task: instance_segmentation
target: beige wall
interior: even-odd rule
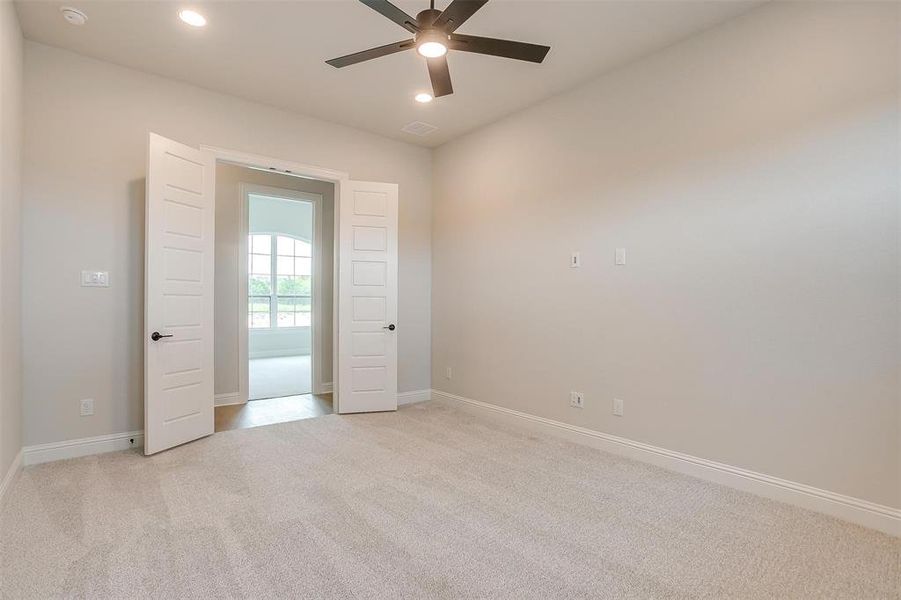
[[[239,217],[241,208],[240,185],[244,183],[313,193],[322,195],[322,275],[322,350],[321,354],[323,382],[332,382],[332,310],[334,223],[334,184],[241,167],[219,162],[216,171],[216,268],[215,349],[215,391],[216,395],[239,393],[238,373],[242,366],[239,359],[238,300],[237,294],[238,252],[240,225]]]
[[[21,238],[20,234],[21,182],[21,154],[23,123],[23,40],[13,4],[9,2],[0,2],[0,481],[4,477],[22,445],[21,342]]]
[[[141,429],[142,421],[143,214],[147,131],[152,131],[191,145],[205,144],[345,171],[354,179],[395,182],[400,185],[399,262],[399,385],[401,392],[429,387],[430,203],[431,154],[428,150],[91,59],[27,41],[25,55],[25,116],[23,233],[24,345],[25,444],[29,445]],[[109,289],[79,287],[81,269],[109,270],[111,282]],[[78,417],[78,400],[95,398],[95,416]]]
[[[437,149],[433,166],[433,388],[897,507],[901,506],[899,468],[899,24],[897,3],[774,3]],[[585,409],[568,406],[569,390],[585,392]],[[625,399],[625,417],[611,416],[614,397]],[[616,247],[627,248],[627,266],[613,266]],[[581,251],[582,268],[567,267],[572,250]]]

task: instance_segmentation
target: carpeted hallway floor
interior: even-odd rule
[[[892,599],[901,593],[901,545],[897,539],[836,520],[594,450],[498,426],[437,403],[425,403],[390,413],[325,417],[218,434],[147,459],[136,452],[115,453],[26,468],[5,501],[0,519],[0,594],[4,598],[489,598],[811,598]]]
[[[249,382],[249,400],[255,400],[308,394],[312,392],[311,355],[298,355],[281,357],[250,359],[248,368]]]

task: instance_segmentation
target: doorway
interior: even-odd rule
[[[247,221],[238,192],[233,203],[221,201],[219,176],[228,167],[239,167],[241,173],[266,173],[328,186],[333,212],[332,243],[320,246],[332,252],[332,267],[312,277],[311,286],[331,272],[334,292],[318,313],[315,288],[311,300],[312,323],[322,314],[321,326],[331,325],[331,333],[319,335],[313,326],[311,364],[313,387],[335,392],[331,410],[343,414],[397,410],[398,354],[398,188],[397,184],[351,180],[345,172],[202,145],[197,149],[151,132],[148,137],[145,215],[144,451],[147,456],[203,437],[223,428],[215,427],[219,409],[243,410],[264,400],[249,402],[248,345],[248,278],[239,271],[248,271],[245,230],[234,224]],[[317,344],[330,344],[330,351],[316,351]],[[331,307],[331,317],[323,316]]]
[[[217,258],[216,263],[216,389],[215,430],[220,431],[315,417],[334,412],[331,392],[334,225],[334,184],[246,166],[219,162],[216,171]]]
[[[319,330],[314,326],[313,289],[317,289],[317,309],[322,305],[321,288],[314,264],[320,258],[321,216],[322,196],[286,189],[272,188],[246,184],[242,194],[248,217],[246,252],[247,271],[248,361],[248,401],[309,394],[313,392],[314,336]]]

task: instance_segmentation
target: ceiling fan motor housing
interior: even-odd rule
[[[433,26],[434,22],[442,12],[434,9],[428,9],[417,14],[416,20],[416,24],[419,30],[414,36],[414,40],[417,46],[423,43],[434,42],[447,46],[449,39],[449,35],[441,29]]]
[[[427,9],[418,13],[416,17],[416,25],[423,30],[430,28],[441,13],[441,11],[436,9]]]

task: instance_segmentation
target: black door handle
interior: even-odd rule
[[[388,326],[384,326],[383,329],[387,329],[390,331],[394,331],[396,328],[397,327],[393,324],[389,324]]]
[[[151,338],[154,341],[158,341],[162,338],[174,337],[173,336],[172,334],[164,335],[163,335],[156,331],[152,333]]]

